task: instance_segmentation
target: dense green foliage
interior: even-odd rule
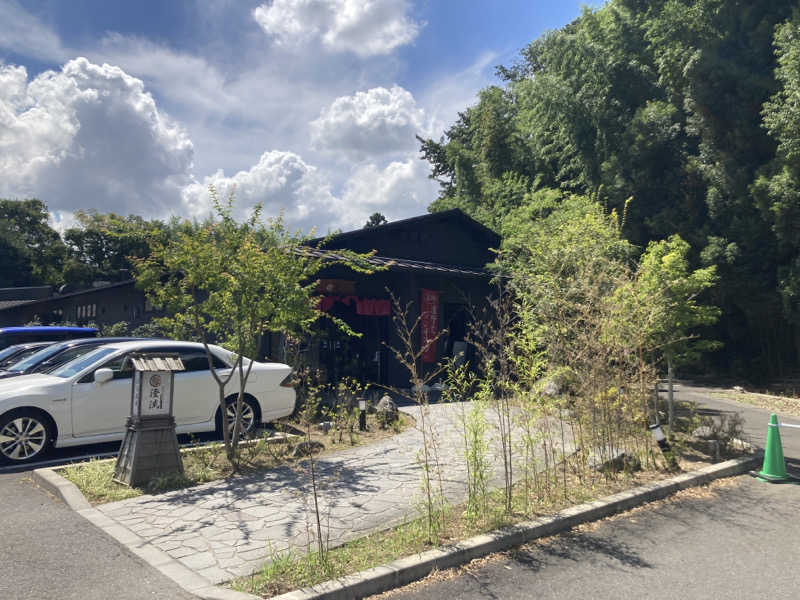
[[[609,210],[626,211],[623,236],[641,251],[650,243],[677,234],[690,245],[686,257],[692,266],[715,267],[719,283],[706,292],[723,313],[714,335],[725,343],[715,356],[718,366],[749,374],[774,375],[797,366],[800,343],[800,198],[797,185],[800,174],[800,50],[796,1],[754,2],[724,0],[612,0],[600,9],[586,10],[575,22],[537,38],[523,50],[518,64],[497,69],[505,84],[483,89],[476,104],[466,109],[440,140],[422,140],[421,149],[442,189],[431,211],[458,207],[499,232],[509,219],[515,220],[548,189],[594,197]]]
[[[31,199],[21,201],[0,199],[0,287],[27,286],[60,282],[66,249],[58,233],[48,225],[49,214],[44,203],[39,200]]]
[[[131,278],[132,260],[149,256],[153,243],[160,243],[191,226],[176,219],[166,222],[145,219],[134,215],[125,217],[111,213],[100,213],[94,210],[75,212],[76,224],[64,230],[61,235],[49,224],[49,213],[45,203],[37,199],[13,200],[0,198],[0,287],[11,287],[37,285],[68,285],[74,289],[81,289],[96,281],[118,281]]]

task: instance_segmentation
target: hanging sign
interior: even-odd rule
[[[435,340],[438,333],[439,325],[439,291],[421,289],[421,337],[422,361],[425,363],[434,363],[436,360],[436,345]]]

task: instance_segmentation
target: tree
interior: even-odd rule
[[[753,187],[754,194],[766,220],[772,224],[772,229],[777,239],[777,249],[780,254],[778,278],[784,313],[789,320],[794,323],[797,331],[795,346],[800,354],[800,274],[800,241],[796,232],[800,229],[800,45],[800,16],[776,28],[775,45],[778,63],[775,73],[781,87],[763,107],[764,125],[770,135],[778,144],[775,160],[763,169]]]
[[[35,199],[16,200],[0,199],[0,258],[0,285],[13,286],[40,285],[44,284],[57,285],[61,282],[61,272],[65,255],[65,247],[58,233],[48,223],[49,215],[47,207],[41,200]]]
[[[64,236],[70,254],[69,269],[65,274],[68,283],[88,285],[92,280],[104,280],[115,281],[127,278],[131,271],[134,259],[148,257],[152,243],[163,242],[170,234],[170,227],[159,220],[148,221],[139,216],[131,215],[125,217],[111,213],[100,213],[94,210],[86,211],[79,211],[74,214],[80,225],[66,230]]]
[[[720,343],[700,337],[697,330],[715,324],[720,315],[720,310],[716,307],[700,303],[699,297],[717,282],[716,270],[714,266],[693,270],[689,266],[688,258],[690,250],[689,244],[675,234],[668,239],[650,243],[640,260],[634,277],[627,283],[619,288],[612,297],[619,319],[628,322],[628,336],[633,337],[645,337],[644,350],[666,361],[668,376],[668,421],[671,431],[674,427],[674,411],[673,388],[674,367],[696,362],[702,353],[717,349]]]
[[[611,0],[598,9],[586,9],[578,19],[529,43],[514,66],[497,69],[506,84],[482,90],[475,105],[465,108],[440,139],[421,139],[421,155],[431,164],[431,177],[441,183],[439,196],[428,208],[433,211],[458,207],[495,231],[503,227],[507,216],[530,203],[545,189],[592,197],[608,210],[627,211],[622,231],[627,240],[638,247],[677,234],[690,245],[688,260],[694,266],[715,266],[720,281],[709,291],[722,313],[713,335],[726,343],[714,356],[715,365],[759,378],[797,368],[800,351],[800,248],[796,232],[800,224],[800,176],[797,165],[800,76],[796,3],[790,0],[748,3],[713,0]]]
[[[365,229],[375,227],[386,224],[388,222],[385,216],[379,212],[375,212],[370,216],[368,220],[365,224],[363,228]]]
[[[134,260],[137,284],[144,289],[152,304],[163,309],[169,314],[156,323],[178,339],[187,336],[200,340],[205,347],[211,372],[218,386],[223,437],[227,455],[234,469],[238,469],[238,445],[240,433],[242,405],[252,362],[245,357],[256,355],[264,335],[273,332],[296,334],[307,330],[316,319],[323,315],[317,308],[315,277],[323,267],[341,263],[362,272],[372,272],[367,256],[338,249],[334,258],[302,248],[309,238],[287,230],[280,219],[269,220],[266,226],[261,219],[261,206],[256,206],[247,220],[240,223],[233,218],[233,194],[223,204],[212,186],[211,195],[217,216],[197,225],[180,227],[176,234],[165,240],[152,239],[150,256]],[[235,361],[230,373],[223,375],[214,368],[209,345],[213,340],[234,353]],[[233,424],[228,421],[225,387],[235,376],[238,384]]]
[[[567,195],[557,190],[541,190],[534,193],[529,204],[511,213],[503,222],[504,241],[498,261],[515,304],[506,348],[512,359],[514,397],[519,399],[519,415],[524,415],[522,440],[529,458],[534,448],[541,447],[544,453],[545,479],[567,488],[567,463],[573,460],[585,467],[592,460],[608,461],[622,452],[650,455],[645,437],[649,402],[655,376],[650,354],[643,351],[645,338],[640,334],[642,323],[638,318],[644,311],[639,297],[631,297],[630,306],[622,306],[615,296],[631,279],[636,250],[621,234],[624,219],[586,196]],[[564,452],[568,430],[581,442],[574,458],[567,459]],[[526,458],[525,477],[535,463]],[[539,420],[543,429],[541,436],[535,432]],[[548,423],[558,424],[559,431],[553,431]]]

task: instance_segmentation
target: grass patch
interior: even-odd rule
[[[60,474],[76,485],[91,504],[100,504],[122,500],[146,494],[155,494],[189,487],[234,476],[221,443],[212,443],[198,447],[181,449],[185,476],[173,476],[157,477],[142,487],[132,488],[112,481],[116,460],[95,460],[70,466],[60,470]],[[240,475],[249,475],[292,463],[298,459],[293,454],[296,442],[303,441],[297,437],[282,441],[271,440],[266,433],[262,438],[250,440],[240,446],[241,458]],[[414,425],[413,417],[400,412],[398,421],[391,428],[381,429],[375,420],[374,415],[367,415],[367,431],[342,432],[332,429],[326,433],[321,431],[315,432],[313,439],[323,445],[325,449],[317,454],[324,455],[355,446],[371,444],[401,432]],[[299,426],[291,421],[278,422],[277,428],[283,432],[296,433]]]
[[[713,392],[710,394],[714,397],[748,404],[775,412],[800,416],[800,398],[796,397],[769,395],[750,392],[739,392],[731,390],[724,392]]]

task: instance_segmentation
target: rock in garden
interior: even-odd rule
[[[692,436],[701,439],[709,439],[716,438],[717,436],[713,428],[708,426],[701,426],[692,431]]]
[[[606,473],[611,472],[634,472],[641,469],[641,463],[638,457],[628,455],[625,453],[620,453],[614,457],[601,463],[591,466],[594,470]]]
[[[324,422],[320,422],[317,426],[319,430],[325,433],[327,433],[332,429],[334,425],[333,421],[322,421]]]
[[[295,458],[305,457],[313,453],[316,453],[324,450],[324,445],[316,441],[308,442],[307,440],[299,443],[292,449],[291,456]]]
[[[543,391],[544,395],[552,397],[557,396],[561,394],[561,388],[559,384],[554,380],[550,380],[545,383],[543,387]]]
[[[379,401],[376,407],[376,418],[379,424],[384,427],[394,422],[398,419],[398,409],[396,404],[388,395],[384,395]]]

